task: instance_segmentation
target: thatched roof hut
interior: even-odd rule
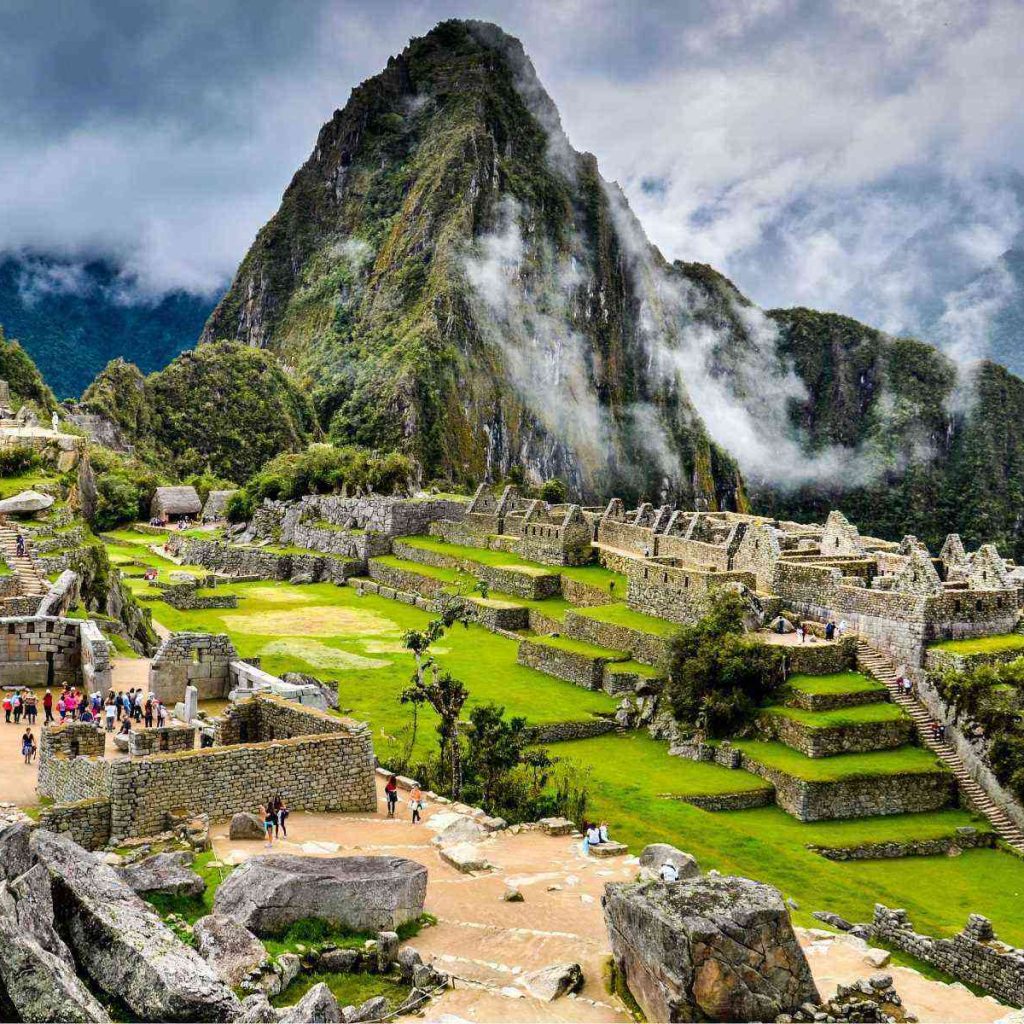
[[[176,520],[181,518],[198,516],[202,509],[202,504],[196,490],[190,486],[168,486],[157,488],[151,503],[151,516],[161,519],[165,517],[169,520]]]
[[[211,490],[202,511],[202,522],[214,522],[225,519],[228,502],[232,495],[237,494],[237,488],[227,490]]]

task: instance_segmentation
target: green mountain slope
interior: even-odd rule
[[[650,375],[649,319],[671,317],[649,300],[648,264],[665,264],[631,220],[623,224],[618,195],[600,177],[594,157],[570,150],[557,124],[557,115],[517,41],[480,22],[445,22],[391,61],[383,73],[357,87],[347,105],[322,128],[312,155],[293,178],[276,216],[262,229],[203,334],[205,340],[236,338],[276,353],[312,391],[321,421],[335,440],[408,450],[426,473],[465,481],[504,477],[516,466],[532,481],[563,475],[579,494],[597,497],[615,490],[732,508],[744,502],[735,463],[711,441],[684,388]]]
[[[206,298],[177,291],[150,303],[126,295],[117,268],[101,260],[78,265],[54,257],[36,255],[29,257],[0,257],[0,320],[10,336],[18,338],[44,373],[47,382],[61,398],[77,396],[110,359],[126,356],[147,372],[162,368],[177,354],[194,344],[214,303]]]

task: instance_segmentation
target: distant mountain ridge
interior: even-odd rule
[[[164,368],[177,354],[194,345],[214,304],[210,298],[177,291],[150,302],[134,296],[116,265],[104,260],[76,262],[44,254],[0,255],[0,322],[8,338],[18,339],[37,365],[50,386],[60,398],[77,397],[112,358],[125,357],[147,372]]]

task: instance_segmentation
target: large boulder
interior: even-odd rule
[[[70,951],[56,930],[50,878],[44,867],[37,864],[10,883],[7,888],[7,896],[3,901],[9,913],[13,910],[19,929],[32,938],[44,949],[73,966],[74,961]]]
[[[263,945],[250,931],[233,919],[213,913],[200,919],[193,925],[193,941],[198,952],[225,982],[233,988],[237,987],[248,973],[267,959],[267,953]]]
[[[802,1004],[820,1001],[808,964],[796,938],[783,899],[775,889],[748,879],[726,876],[704,876],[666,886],[656,881],[607,884],[603,901],[604,914],[617,967],[648,1020],[668,1022],[700,1020],[723,1021],[765,1021],[793,1011]]]
[[[229,827],[229,840],[259,840],[265,838],[265,829],[263,819],[255,814],[247,812],[240,812],[233,815]]]
[[[65,836],[38,829],[30,840],[30,851],[50,876],[55,906],[60,907],[59,927],[79,966],[101,989],[125,1003],[138,1019],[168,1021],[229,1021],[240,1014],[240,1004],[235,996],[194,949],[183,944],[150,907],[121,879],[117,872]]]
[[[580,991],[584,984],[584,977],[580,965],[576,963],[562,963],[521,975],[520,982],[529,994],[540,1000],[550,1002],[568,994]]]
[[[34,860],[29,849],[29,841],[35,826],[26,822],[17,822],[0,829],[0,879],[10,881],[24,874],[33,865]]]
[[[339,1024],[342,1019],[342,1013],[338,1001],[325,983],[321,982],[311,987],[305,995],[295,1004],[287,1009],[280,1019],[280,1024]]]
[[[680,850],[674,846],[664,843],[654,843],[646,846],[640,854],[640,859],[641,876],[645,878],[657,877],[660,869],[666,863],[671,863],[676,867],[680,880],[698,877],[700,873],[699,865],[693,856]]]
[[[206,884],[202,877],[192,870],[193,854],[186,851],[175,851],[156,854],[133,864],[117,869],[122,879],[138,894],[158,893],[175,896],[201,896],[205,890]]]
[[[260,937],[279,933],[300,919],[318,918],[340,928],[364,932],[391,930],[422,915],[428,870],[412,860],[394,857],[357,857],[315,858],[287,855],[270,855],[252,858],[234,871],[220,886],[214,900],[215,913],[231,917]]]
[[[433,845],[442,847],[467,843],[477,843],[483,841],[487,836],[487,832],[482,824],[469,817],[458,815],[445,825],[432,840]]]

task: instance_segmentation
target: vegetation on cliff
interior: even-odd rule
[[[2,325],[0,327],[0,379],[6,380],[9,386],[13,404],[17,407],[24,403],[30,403],[42,412],[51,412],[56,406],[54,395],[43,379],[31,357],[27,354],[18,341],[6,339]]]

